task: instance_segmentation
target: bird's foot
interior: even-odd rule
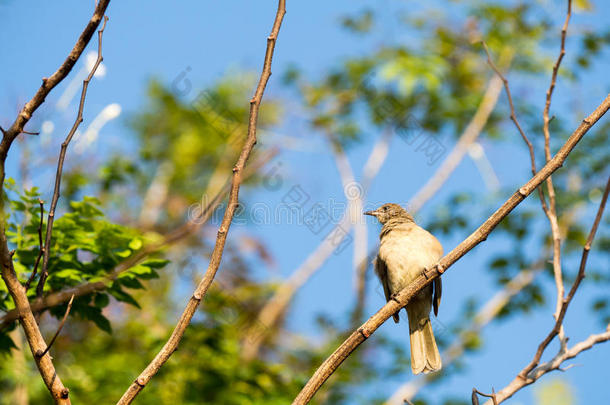
[[[402,304],[401,303],[398,299],[397,297],[397,293],[394,293],[390,295],[390,299],[398,303],[398,304]]]

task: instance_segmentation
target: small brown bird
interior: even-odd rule
[[[406,287],[426,269],[435,265],[443,255],[443,248],[439,241],[429,232],[415,224],[413,217],[398,204],[388,203],[373,211],[364,212],[365,215],[375,216],[383,226],[380,235],[380,248],[374,264],[376,272],[382,284],[387,302],[395,294]],[[435,315],[437,315],[441,297],[441,278],[436,278],[434,282],[434,298],[432,284],[427,286],[411,299],[405,308],[408,316],[411,351],[411,366],[414,374],[425,373],[441,370],[441,359],[433,333],[429,315],[433,305]],[[393,315],[394,322],[399,323],[399,316],[398,312]]]

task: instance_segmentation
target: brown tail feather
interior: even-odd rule
[[[411,366],[414,374],[427,373],[440,370],[442,365],[440,355],[435,340],[429,317],[419,319],[410,313],[409,316],[409,322],[411,353]]]

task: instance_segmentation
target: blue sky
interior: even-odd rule
[[[84,117],[84,126],[91,122],[107,104],[119,103],[122,115],[103,127],[97,144],[101,151],[125,147],[124,141],[129,133],[123,118],[142,107],[147,81],[155,76],[168,84],[188,67],[190,79],[197,89],[213,83],[229,71],[241,70],[259,72],[276,6],[274,1],[199,2],[119,1],[111,3],[108,13],[110,17],[104,38],[104,60],[106,75],[90,85]],[[276,49],[267,95],[282,95],[280,76],[291,64],[296,64],[314,77],[348,56],[369,53],[382,43],[410,40],[407,34],[396,34],[391,18],[394,9],[407,4],[413,12],[418,12],[414,3],[388,0],[377,2],[337,0],[331,2],[314,0],[306,2],[288,2],[288,10]],[[8,127],[16,113],[16,109],[33,95],[42,77],[51,74],[67,55],[91,14],[93,1],[18,2],[9,0],[0,2],[0,40],[3,50],[3,73],[0,77],[0,124]],[[468,367],[461,375],[452,377],[433,391],[439,398],[448,394],[467,398],[473,385],[483,391],[505,386],[531,358],[537,344],[551,327],[551,309],[550,305],[545,310],[487,328],[484,335],[487,343],[483,350],[468,359]],[[243,193],[249,201],[265,201],[272,206],[278,205],[290,186],[298,184],[316,201],[345,200],[332,158],[321,139],[287,123],[274,132],[310,140],[313,146],[305,151],[287,151],[278,158],[282,163],[284,185],[277,191],[260,190]],[[289,326],[298,332],[309,333],[315,316],[321,312],[337,317],[348,312],[353,304],[352,253],[348,248],[344,253],[332,257],[298,295],[289,319]],[[437,166],[427,166],[423,157],[399,139],[394,139],[387,161],[370,189],[370,202],[407,201]],[[444,277],[444,294],[439,321],[450,324],[464,298],[476,294],[484,301],[496,291],[483,265],[490,252],[502,246],[502,239],[493,237],[462,259]],[[287,277],[322,239],[302,226],[281,224],[247,229],[265,240],[276,258],[280,274]],[[569,382],[579,403],[604,403],[610,401],[610,393],[604,388],[606,363],[610,356],[610,343],[578,356],[578,366],[559,376]],[[577,104],[582,112],[589,112],[608,94],[609,82],[602,66],[596,66],[581,89],[560,82],[556,95],[558,111]],[[527,180],[528,167],[515,167],[515,160],[526,162],[525,149],[518,144],[504,145],[483,143],[502,186],[517,186]],[[436,196],[417,216],[424,224],[446,196],[459,189],[484,189],[485,185],[474,163],[468,157],[453,174],[449,186]],[[376,8],[387,21],[373,37],[363,40],[340,29],[339,17],[367,6]],[[589,301],[583,298],[593,290],[585,285],[568,313],[566,323],[572,343],[601,330],[588,312]],[[48,134],[54,138],[63,138],[61,130],[73,119],[74,107],[58,113],[53,106],[65,89],[72,76],[51,94],[49,101],[35,116],[28,128],[33,131],[46,119],[56,122],[56,131]],[[576,14],[571,22],[576,33],[584,26],[606,27],[610,12],[597,0],[594,13]],[[371,139],[349,151],[350,161],[358,178],[372,144]],[[386,323],[379,331],[408,342],[407,324]],[[377,280],[370,279],[367,314],[371,314],[384,303],[377,291]],[[400,379],[382,382],[366,389],[389,394],[402,382],[411,377],[409,369]],[[553,10],[557,24],[563,21],[564,2],[545,1],[543,6]],[[511,403],[533,404],[532,387],[521,391]],[[40,172],[33,181],[45,191],[50,191],[50,176]],[[543,103],[546,82],[532,89],[533,102]],[[378,225],[368,220],[369,247],[377,241]],[[468,235],[441,240],[447,252]],[[498,207],[509,195],[490,195],[491,207]],[[43,136],[32,145],[50,146]],[[8,169],[16,170],[13,156]],[[261,277],[268,276],[267,270],[260,270]],[[554,297],[554,291],[548,289],[548,297]],[[243,231],[236,225],[231,232]]]

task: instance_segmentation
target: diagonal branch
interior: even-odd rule
[[[61,146],[57,167],[53,194],[50,209],[48,214],[41,273],[37,288],[37,296],[41,297],[43,293],[44,285],[48,276],[48,265],[50,254],[50,246],[55,213],[60,194],[60,187],[63,168],[68,146],[80,124],[83,120],[83,112],[88,86],[96,71],[103,60],[102,51],[102,43],[103,33],[109,17],[104,16],[104,22],[101,28],[98,32],[98,53],[97,58],[88,76],[83,82],[83,84],[77,116],[73,125],[67,136]]]
[[[455,248],[440,260],[438,264],[431,269],[427,269],[406,288],[401,291],[366,322],[355,331],[327,358],[310,379],[295,399],[293,405],[308,403],[322,385],[352,352],[372,334],[393,314],[406,305],[415,294],[438,277],[463,256],[484,240],[505,217],[555,171],[562,166],[568,155],[587,132],[610,108],[610,93],[599,106],[586,118],[582,122],[552,159],[533,177],[526,184],[521,187],[476,230]]]
[[[56,72],[47,78],[43,78],[41,87],[37,91],[33,98],[24,106],[17,117],[14,122],[7,130],[3,131],[3,138],[0,144],[0,161],[4,162],[8,153],[10,147],[15,138],[24,131],[24,127],[30,119],[33,113],[40,107],[51,90],[61,82],[68,75],[86,47],[98,26],[109,4],[110,0],[99,0],[94,11],[93,15],[68,56]],[[2,185],[4,178],[4,171],[0,179]]]
[[[546,374],[555,370],[566,370],[561,368],[562,364],[566,361],[576,357],[582,352],[590,349],[596,344],[605,342],[610,340],[610,323],[605,332],[591,335],[586,339],[576,344],[571,348],[560,351],[556,356],[549,361],[544,363],[532,370],[529,374],[527,379],[516,378],[507,386],[496,393],[496,400],[498,404],[502,403],[513,395],[522,388],[533,383]],[[488,402],[484,405],[490,405]]]
[[[553,269],[557,292],[557,296],[556,309],[554,314],[555,320],[559,319],[561,309],[565,294],[564,289],[561,264],[561,236],[558,223],[556,207],[556,199],[552,176],[549,176],[546,180],[547,191],[549,198],[549,208],[546,212],[550,225],[553,242]],[[543,112],[543,126],[545,158],[547,162],[551,159],[549,122],[550,123],[549,113],[551,101],[557,78],[559,68],[565,54],[565,45],[568,25],[570,20],[572,0],[567,0],[567,14],[561,32],[561,39],[560,52],[552,71],[551,82],[547,91],[545,106]],[[559,334],[561,346],[565,349],[566,341],[563,332],[562,325],[560,325]]]
[[[40,357],[44,356],[50,349],[64,326],[73,304],[74,296],[73,294],[71,298],[68,303],[67,308],[61,321],[57,328],[56,332],[50,341],[47,347],[43,352],[39,354],[35,354],[39,357]]]
[[[39,198],[40,212],[40,220],[38,229],[39,245],[39,251],[31,274],[24,286],[26,293],[29,288],[37,273],[41,258],[44,253],[44,247],[42,235],[42,231],[44,216],[44,202]]]
[[[246,162],[256,142],[256,134],[258,114],[264,91],[271,74],[271,66],[274,50],[281,25],[286,12],[285,5],[285,0],[279,0],[277,11],[271,33],[267,39],[267,45],[262,72],[254,96],[250,101],[250,113],[246,140],[238,159],[233,169],[233,175],[227,208],[217,234],[216,243],[212,252],[207,270],[190,299],[177,324],[168,340],[157,355],[131,385],[119,400],[118,405],[130,404],[151,379],[159,370],[177,348],[196,310],[211,284],[220,265],[228,231],[238,204],[238,194]]]

